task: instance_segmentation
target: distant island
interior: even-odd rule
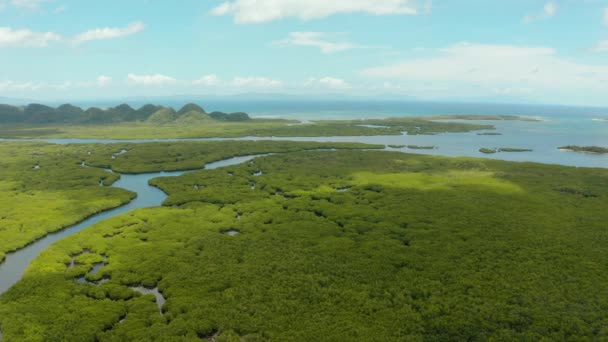
[[[449,132],[453,133],[495,129],[494,125],[486,125],[475,123],[443,122],[428,120],[417,117],[405,117],[364,120],[326,120],[304,121],[311,124],[302,124],[298,121],[279,118],[251,117],[246,112],[227,113],[216,111],[209,113],[197,104],[190,103],[177,110],[171,107],[148,104],[136,109],[127,104],[123,104],[105,109],[94,107],[85,109],[69,104],[65,104],[55,108],[41,104],[31,104],[23,106],[0,105],[0,138],[10,139],[31,138],[68,138],[115,139],[208,138],[230,138],[254,136],[261,137],[309,137],[332,136],[352,136],[407,135],[439,134]]]
[[[480,120],[484,121],[488,120],[503,121],[518,121],[537,122],[542,121],[536,118],[510,115],[435,115],[425,117],[425,119],[432,120]]]
[[[481,148],[480,147],[479,152],[487,154],[492,154],[500,152],[530,152],[534,151],[532,149],[522,148],[515,148],[507,147],[505,148]]]
[[[407,145],[407,148],[412,149],[418,149],[420,150],[425,149],[427,150],[434,149],[437,147],[433,146],[427,146],[411,145]]]
[[[608,118],[595,118],[593,119],[591,120],[593,121],[608,122]]]
[[[387,145],[387,147],[397,149],[406,148],[406,146],[409,149],[424,150],[428,150],[435,149],[437,148],[434,146],[428,146],[410,145]]]
[[[170,107],[147,104],[138,109],[133,108],[127,104],[122,104],[115,107],[104,109],[92,107],[85,110],[79,107],[69,104],[65,104],[55,108],[40,104],[32,104],[22,107],[6,105],[0,105],[0,124],[80,124],[87,125],[110,124],[134,122],[145,122],[159,124],[179,123],[184,124],[194,124],[209,121],[240,122],[252,120],[247,113],[240,112],[234,113],[215,112],[207,113],[201,106],[191,103],[184,106],[178,111]]]
[[[597,146],[586,146],[566,145],[568,146],[559,147],[558,150],[577,152],[585,153],[606,154],[608,153],[608,148],[601,147]]]

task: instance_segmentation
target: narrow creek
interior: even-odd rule
[[[4,262],[0,264],[0,295],[20,280],[26,268],[42,251],[55,242],[78,232],[101,221],[135,209],[160,206],[167,197],[165,193],[159,189],[148,184],[149,180],[157,177],[178,176],[191,171],[179,171],[175,172],[163,172],[140,174],[121,174],[121,178],[111,186],[122,188],[137,193],[137,197],[127,204],[92,216],[79,223],[57,232],[48,234],[43,238],[13,253],[8,254]],[[231,158],[207,164],[203,169],[207,170],[244,163],[252,159],[267,154],[258,154]]]

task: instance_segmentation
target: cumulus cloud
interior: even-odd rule
[[[316,47],[320,49],[323,54],[330,54],[347,50],[357,48],[364,48],[361,46],[345,42],[333,42],[328,39],[328,34],[323,32],[291,32],[288,38],[283,40],[277,41],[275,45],[283,46],[287,45],[302,46]]]
[[[597,52],[608,52],[608,40],[603,40],[596,44],[592,49],[592,51]]]
[[[232,83],[233,86],[247,88],[277,88],[283,85],[283,81],[262,77],[235,77]]]
[[[132,73],[127,76],[128,83],[132,85],[155,86],[159,86],[176,83],[176,79],[172,78],[172,77],[160,74],[142,75],[137,75]]]
[[[138,21],[130,24],[123,28],[114,28],[110,27],[98,28],[87,31],[77,35],[73,40],[73,44],[80,44],[91,41],[100,40],[112,39],[119,38],[135,34],[142,31],[145,27],[144,23]]]
[[[112,78],[104,75],[102,75],[98,77],[96,82],[99,87],[105,87],[111,84],[112,80]]]
[[[319,87],[328,89],[339,90],[344,90],[353,88],[349,83],[342,79],[335,78],[331,77],[324,77],[320,78],[311,78],[306,82],[305,86],[308,87],[315,88]]]
[[[0,27],[0,47],[47,47],[51,42],[60,41],[63,37],[53,32],[36,32],[26,29],[15,30],[9,27]]]
[[[233,1],[227,1],[214,8],[211,12],[212,15],[220,16],[233,15],[235,23],[244,24],[252,24],[268,22],[282,19],[283,18],[293,17],[305,20],[324,18],[332,15],[346,13],[366,13],[374,15],[412,15],[417,14],[417,9],[410,0],[334,0],[330,1],[324,0],[235,0]]]
[[[556,3],[552,1],[550,1],[545,4],[543,8],[539,13],[532,15],[526,15],[524,18],[524,22],[529,23],[536,21],[552,18],[557,13],[558,7]]]
[[[206,75],[192,82],[193,85],[208,86],[206,87],[216,86],[220,85],[222,82],[218,76],[213,74],[209,74],[211,75]]]
[[[532,88],[577,91],[590,90],[599,91],[605,88],[608,81],[608,65],[583,64],[559,57],[554,49],[545,47],[536,47],[459,43],[437,51],[437,56],[422,59],[409,59],[397,64],[372,68],[363,71],[362,75],[386,80],[395,79],[411,82],[427,82],[439,85],[449,85],[455,89],[462,86],[477,87],[481,89],[498,88]]]

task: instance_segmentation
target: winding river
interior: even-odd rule
[[[78,232],[101,221],[132,210],[142,208],[160,206],[167,196],[163,191],[148,184],[149,180],[157,177],[178,176],[190,171],[179,171],[175,172],[165,172],[138,174],[131,175],[127,174],[121,174],[121,178],[111,186],[122,188],[137,193],[137,197],[127,204],[92,216],[77,224],[57,232],[49,234],[43,238],[13,253],[8,254],[5,260],[0,266],[0,295],[20,280],[29,264],[45,249],[55,242]],[[231,158],[207,164],[204,169],[208,170],[233,165],[237,165],[248,161],[256,157],[263,155],[251,155]]]
[[[608,127],[605,122],[598,122],[586,119],[567,120],[554,118],[540,122],[502,121],[466,121],[472,123],[490,123],[496,126],[496,131],[502,135],[478,135],[479,132],[457,133],[447,133],[435,135],[346,136],[318,137],[253,137],[231,138],[157,139],[128,140],[98,139],[0,139],[0,141],[38,141],[59,144],[94,143],[98,144],[197,141],[250,140],[276,140],[331,142],[353,142],[399,146],[413,145],[436,146],[431,150],[417,150],[406,147],[394,148],[387,148],[387,150],[448,156],[490,157],[479,152],[479,147],[509,147],[530,148],[534,151],[523,153],[497,153],[490,158],[522,162],[535,162],[583,167],[608,167],[608,155],[565,152],[556,148],[568,144],[587,146],[595,145],[604,146],[608,133]],[[19,280],[30,263],[40,252],[56,241],[75,233],[100,221],[134,209],[160,206],[167,196],[160,190],[147,184],[150,179],[161,176],[179,176],[185,172],[154,173],[133,175],[123,175],[113,186],[123,188],[137,193],[138,197],[126,205],[95,215],[78,224],[58,232],[53,233],[14,253],[7,255],[6,260],[0,266],[0,295]],[[232,158],[206,165],[205,170],[242,163],[260,155],[247,156]]]

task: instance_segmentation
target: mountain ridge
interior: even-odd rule
[[[16,106],[5,104],[0,104],[0,124],[107,124],[125,122],[145,122],[165,124],[177,123],[190,124],[202,123],[212,121],[223,121],[234,122],[251,120],[248,114],[242,112],[234,113],[214,112],[209,114],[200,106],[194,103],[190,103],[185,105],[177,111],[171,107],[149,104],[144,105],[136,109],[125,103],[105,109],[95,107],[83,108],[69,104],[64,104],[57,107],[53,107],[36,103],[31,103],[25,106]]]

